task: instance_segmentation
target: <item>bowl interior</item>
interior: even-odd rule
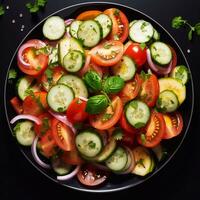
[[[58,182],[61,184],[68,187],[80,190],[94,192],[107,192],[124,189],[130,187],[137,185],[143,182],[158,172],[171,158],[175,153],[180,146],[188,130],[193,110],[193,96],[194,98],[192,76],[187,84],[187,97],[185,102],[181,106],[180,111],[182,114],[184,122],[184,128],[183,133],[179,136],[169,141],[162,142],[166,148],[168,152],[167,158],[162,162],[157,165],[156,169],[153,173],[148,176],[144,177],[139,177],[132,175],[124,175],[119,177],[119,175],[112,175],[107,182],[103,185],[97,188],[87,188],[79,183],[76,178],[66,182]],[[152,23],[152,24],[156,30],[161,33],[161,40],[169,44],[176,50],[178,59],[176,63],[185,65],[189,68],[187,61],[183,53],[178,45],[175,41],[165,29],[155,21],[146,15],[139,11],[132,8],[128,7],[118,4],[98,2],[99,3],[88,3],[78,4],[73,6],[67,7],[52,14],[55,15],[59,15],[65,19],[74,18],[79,14],[84,11],[93,9],[104,10],[108,8],[114,7],[119,9],[123,11],[127,16],[130,22],[135,19],[144,19]],[[9,123],[10,119],[16,115],[13,109],[9,103],[9,100],[16,95],[15,83],[11,84],[6,79],[5,86],[5,107],[8,123],[11,131],[12,128]],[[55,174],[51,171],[42,169],[41,167],[36,164],[31,154],[30,148],[26,148],[19,146],[20,149],[25,156],[32,164],[36,168],[49,178],[56,182],[57,182]],[[43,21],[41,22],[29,32],[22,42],[23,43],[29,39],[38,38],[38,39],[43,38],[42,30]],[[17,70],[16,63],[16,53],[15,53],[8,69],[13,68]],[[22,74],[19,70],[17,74]]]

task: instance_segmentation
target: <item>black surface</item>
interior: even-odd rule
[[[158,199],[178,199],[182,197],[194,198],[198,193],[198,183],[200,175],[199,170],[200,164],[199,160],[198,145],[199,134],[198,127],[199,118],[198,113],[199,109],[197,94],[195,104],[196,103],[194,116],[190,131],[183,145],[169,165],[158,174],[146,183],[135,188],[114,194],[107,194],[106,196],[98,195],[100,197],[109,198],[114,195],[119,197],[134,198],[137,196],[142,199],[149,196]],[[43,198],[47,195],[52,196],[56,195],[68,198],[70,194],[76,195],[90,199],[97,196],[73,191],[62,187],[48,180],[33,168],[22,155],[11,137],[6,124],[5,117],[2,112],[1,124],[0,151],[2,156],[0,166],[1,171],[0,186],[1,186],[0,199],[7,199],[13,195],[19,198],[27,198],[32,199],[39,198]],[[199,13],[200,3],[197,1],[183,2],[179,0],[175,2],[170,0],[166,2],[156,0],[152,1],[142,0],[144,1],[135,1],[131,3],[127,1],[116,1],[120,3],[131,6],[144,12],[162,24],[173,35],[184,51],[187,57],[191,67],[194,79],[196,92],[198,94],[199,83],[198,76],[200,72],[198,68],[200,64],[198,56],[200,48],[199,49],[200,38],[195,38],[192,43],[187,41],[186,31],[184,29],[176,31],[170,28],[170,19],[176,15],[181,15],[187,17],[190,21],[194,22],[199,19]],[[3,85],[7,66],[15,49],[23,38],[31,28],[46,16],[63,7],[72,4],[60,0],[54,1],[49,1],[45,10],[34,17],[31,17],[24,7],[25,1],[21,1],[14,5],[12,1],[4,1],[4,5],[9,5],[10,9],[6,13],[6,15],[0,18],[1,36],[1,58],[0,62],[1,70],[1,109],[3,113]],[[20,32],[20,28],[23,23],[25,26],[24,32]],[[19,18],[20,11],[24,14],[23,18]],[[190,55],[185,51],[189,48],[191,51]],[[15,24],[11,23],[12,19],[16,20]],[[74,4],[81,1],[73,1]]]

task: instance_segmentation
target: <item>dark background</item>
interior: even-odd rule
[[[186,29],[175,30],[170,27],[171,18],[175,16],[180,15],[186,18],[192,23],[200,21],[200,1],[196,0],[170,0],[166,1],[156,0],[133,0],[135,1],[121,0],[115,1],[135,8],[147,14],[156,20],[172,34],[183,50],[190,64],[195,86],[195,110],[191,126],[188,134],[182,146],[174,157],[167,166],[156,175],[145,183],[134,188],[116,193],[101,195],[90,194],[71,190],[56,184],[39,173],[22,155],[10,134],[5,117],[3,102],[3,91],[4,81],[9,63],[12,56],[19,43],[32,27],[45,17],[54,12],[66,6],[81,2],[77,0],[49,0],[46,8],[35,17],[31,16],[24,6],[29,0],[20,0],[16,1],[10,0],[1,1],[5,7],[9,5],[10,9],[6,10],[6,14],[0,18],[0,70],[1,100],[0,104],[1,108],[0,147],[0,153],[1,157],[0,164],[0,200],[15,198],[24,199],[34,199],[64,198],[73,198],[78,197],[86,199],[107,199],[114,198],[133,199],[137,198],[142,199],[150,198],[155,199],[185,199],[189,198],[194,199],[199,197],[200,164],[199,147],[198,145],[200,137],[199,132],[200,125],[199,120],[199,105],[198,92],[200,84],[199,78],[200,76],[200,38],[195,36],[192,42],[187,41]],[[24,32],[20,31],[22,25],[25,25]],[[23,18],[18,17],[21,12],[23,14]],[[16,23],[12,24],[12,19],[16,19]],[[191,49],[191,53],[187,53],[187,49]]]

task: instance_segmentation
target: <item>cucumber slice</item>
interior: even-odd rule
[[[84,53],[84,50],[82,46],[78,40],[74,38],[64,37],[66,38],[61,39],[59,43],[58,44],[58,54],[59,62],[62,66],[63,64],[63,59],[66,54],[67,56],[67,53],[71,50],[77,50],[83,53]]]
[[[14,128],[14,132],[17,140],[19,144],[23,145],[24,146],[31,146],[35,137],[34,127],[34,123],[30,121],[27,120],[22,122],[17,123],[17,124]]]
[[[71,52],[70,50],[64,58],[63,61],[63,65],[67,71],[72,72],[76,72],[80,70],[84,64],[84,59],[85,61],[84,54],[81,52],[76,50],[72,50]]]
[[[126,165],[128,160],[128,156],[126,151],[125,149],[121,147],[117,147],[117,148],[113,154],[105,161],[107,167],[113,171],[120,171],[124,169]]]
[[[144,20],[137,20],[137,21],[133,23],[129,30],[129,35],[131,39],[132,40],[139,43],[145,43],[149,41],[150,41],[153,36],[154,30],[153,26],[148,22]]]
[[[84,156],[88,158],[93,158],[99,154],[102,150],[103,146],[102,140],[100,136],[97,132],[89,130],[84,130],[86,131],[81,132],[76,136],[75,141],[76,146],[79,152]]]
[[[53,158],[51,162],[51,164],[53,169],[57,174],[63,176],[61,175],[65,175],[69,173],[72,169],[72,165],[65,163],[61,158],[57,157],[55,158]]]
[[[165,77],[167,78],[160,78],[159,81],[160,93],[164,91],[165,90],[170,90],[174,92],[177,96],[179,103],[180,104],[182,104],[186,97],[186,89],[185,85],[181,84],[178,80],[170,77]]]
[[[57,112],[65,112],[67,109],[69,105],[74,98],[74,93],[72,89],[66,85],[62,84],[58,84],[54,86],[52,86],[47,95],[47,101],[50,108]]]
[[[103,38],[107,37],[110,32],[111,32],[112,26],[112,21],[108,15],[104,14],[101,14],[97,16],[94,20],[99,22],[100,26],[101,24],[103,34],[102,38]]]
[[[178,106],[179,106],[179,102],[176,94],[172,91],[169,90],[165,90],[161,92],[157,101],[156,105],[159,111],[164,112],[164,113],[167,112],[175,112],[173,111],[177,110]]]
[[[26,96],[30,95],[27,92],[27,90],[32,90],[34,92],[40,91],[40,87],[39,87],[37,83],[36,85],[36,80],[34,78],[27,76],[20,78],[17,82],[16,87],[17,85],[17,91],[18,95],[22,101],[23,100],[27,97]]]
[[[59,39],[64,35],[65,31],[65,23],[63,19],[61,17],[57,16],[51,16],[53,17],[49,17],[45,22],[43,26],[43,34],[47,39],[52,40],[57,40]]]
[[[70,33],[72,37],[77,38],[78,38],[77,34],[79,27],[83,22],[78,20],[76,20],[72,22],[70,26]]]
[[[136,22],[138,21],[136,20],[134,20],[129,23],[129,27],[130,29],[132,25]]]
[[[98,162],[102,162],[109,158],[113,153],[115,151],[117,144],[115,139],[111,139],[109,143],[107,144],[106,145],[103,149],[102,152],[94,159]]]
[[[70,74],[66,75],[65,75],[60,78],[58,82],[60,84],[64,84],[72,88],[74,92],[76,97],[80,97],[79,96],[87,98],[88,96],[88,92],[86,87],[83,81],[83,80],[78,77],[74,75],[68,75]]]
[[[180,66],[176,66],[172,71],[170,75],[171,77],[176,79],[182,83],[184,85],[186,84],[189,78],[188,68],[187,70],[186,66],[182,65],[178,65]]]
[[[149,108],[144,102],[137,100],[132,100],[127,106],[125,111],[125,115],[127,120],[130,124],[136,128],[140,128],[145,126],[148,121],[150,117],[150,112]]]
[[[153,39],[156,41],[160,40],[160,33],[155,29],[154,28]]]
[[[152,159],[149,151],[145,147],[139,146],[134,149],[133,150],[133,154],[135,159],[136,165],[133,171],[132,172],[132,173],[140,176],[144,176],[151,172],[152,168],[153,168],[152,165]]]
[[[48,65],[51,66],[57,66],[58,64],[58,48],[56,47],[52,47],[50,52],[49,57]]]
[[[113,67],[112,68],[114,75],[118,75],[119,76],[126,81],[131,80],[134,76],[136,72],[136,65],[133,60],[129,57],[127,56],[123,56],[122,58],[122,62],[120,64]]]
[[[151,44],[150,48],[151,56],[156,63],[160,65],[166,65],[170,63],[172,59],[172,54],[171,50],[168,45],[162,42],[159,42],[157,41],[152,44]]]
[[[78,39],[80,39],[85,47],[93,47],[97,45],[100,41],[102,36],[102,29],[100,25],[97,21],[91,20],[86,20],[80,25],[77,33]]]

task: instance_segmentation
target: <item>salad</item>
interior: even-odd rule
[[[9,101],[17,114],[10,122],[13,126],[13,132],[19,144],[26,148],[30,146],[33,157],[38,164],[47,170],[52,170],[58,181],[67,181],[75,176],[81,184],[88,186],[95,186],[100,185],[106,181],[112,173],[119,175],[128,174],[135,176],[145,176],[154,171],[159,162],[163,161],[166,151],[161,142],[178,136],[182,132],[183,126],[183,119],[179,110],[186,97],[186,86],[189,76],[187,68],[183,65],[177,65],[177,56],[174,48],[167,43],[162,41],[162,37],[149,21],[141,19],[136,19],[129,21],[125,13],[115,8],[110,8],[103,11],[95,10],[89,10],[82,13],[74,19],[63,19],[59,16],[51,16],[44,22],[42,30],[44,38],[27,40],[19,49],[17,56],[17,65],[22,75],[18,80],[16,86],[18,94]]]

